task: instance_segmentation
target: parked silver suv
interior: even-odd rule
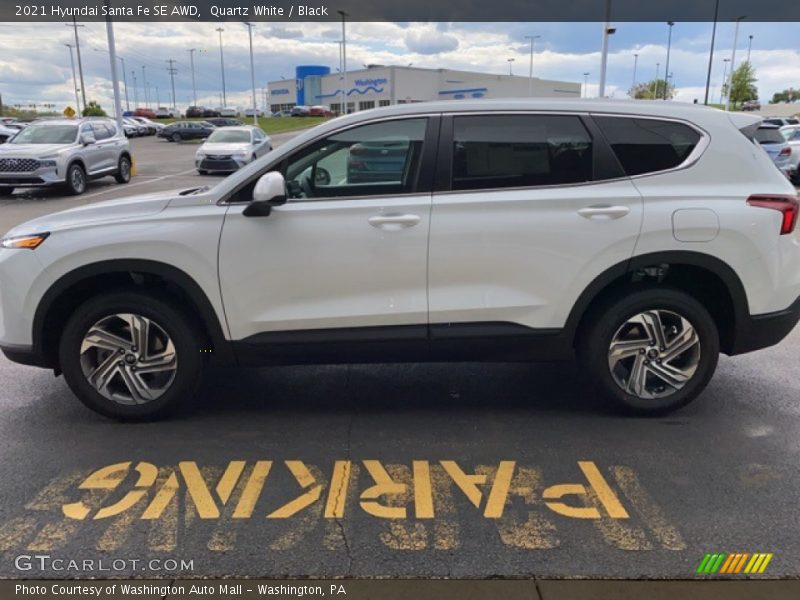
[[[126,183],[130,180],[132,159],[129,145],[123,132],[119,132],[114,121],[107,118],[85,118],[81,119],[59,119],[36,122],[28,126],[7,143],[0,146],[0,195],[10,195],[15,188],[63,185],[70,194],[79,195],[86,190],[87,180],[112,175],[118,183]]]

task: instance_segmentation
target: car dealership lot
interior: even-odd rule
[[[330,575],[487,576],[494,575],[692,577],[706,552],[773,553],[764,577],[797,574],[800,530],[796,516],[800,422],[800,388],[796,376],[800,345],[800,328],[777,347],[732,359],[722,357],[714,380],[698,402],[666,418],[631,418],[606,412],[573,364],[480,364],[290,367],[242,370],[210,370],[194,403],[170,421],[125,426],[91,414],[71,396],[62,378],[0,359],[0,478],[0,576],[103,576],[116,558],[128,560],[119,574],[173,575],[148,561],[193,560],[192,568],[178,569],[184,575]],[[126,187],[105,179],[94,183],[83,197],[61,198],[56,191],[33,191],[0,201],[0,225],[4,230],[28,218],[62,208],[144,192],[209,184],[219,178],[197,176],[192,161],[196,146],[146,138],[133,140],[139,175]],[[80,561],[75,567],[24,570],[33,554]],[[275,146],[294,134],[274,135]]]

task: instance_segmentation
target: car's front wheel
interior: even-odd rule
[[[175,133],[172,134],[170,138],[172,142],[180,142],[182,139],[182,137],[180,133],[175,132]]]
[[[588,314],[578,345],[579,359],[586,372],[604,395],[626,409],[643,414],[663,414],[686,405],[699,395],[708,384],[716,368],[719,352],[719,335],[714,320],[704,306],[691,296],[681,291],[669,288],[646,288],[607,301]]]
[[[65,326],[59,345],[59,362],[69,387],[87,407],[105,416],[126,421],[153,419],[164,415],[193,394],[200,378],[202,366],[197,334],[190,321],[165,298],[138,291],[120,291],[92,298],[77,308]]]
[[[115,178],[116,182],[121,184],[125,184],[129,182],[131,178],[131,159],[126,156],[122,156],[119,160],[117,173],[115,174]]]
[[[81,195],[86,189],[86,173],[83,167],[77,163],[72,163],[67,170],[65,185],[68,193],[72,195]]]

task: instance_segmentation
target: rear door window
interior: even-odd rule
[[[562,185],[590,181],[592,177],[592,139],[579,117],[568,115],[488,115],[484,116],[455,116],[453,124],[452,190],[463,190]]]
[[[677,167],[684,163],[699,143],[701,136],[699,132],[685,124],[662,120],[625,117],[594,116],[595,121],[605,136],[626,174],[630,176],[667,170]]]

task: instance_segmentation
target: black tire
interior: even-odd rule
[[[7,197],[12,195],[14,191],[14,187],[3,186],[1,187],[0,188],[0,196]]]
[[[206,175],[208,174],[208,170],[198,169],[198,173],[201,175]]]
[[[180,133],[176,132],[175,132],[171,134],[170,139],[172,141],[177,143],[182,141],[182,137]]]
[[[134,290],[120,290],[92,298],[78,307],[65,326],[59,343],[59,360],[61,369],[70,388],[82,403],[92,410],[104,416],[122,421],[140,421],[151,420],[165,416],[194,394],[199,384],[203,363],[199,350],[198,333],[189,320],[168,299],[157,294]],[[150,320],[168,335],[173,344],[177,363],[174,376],[157,397],[140,404],[126,404],[104,396],[88,381],[82,366],[81,345],[88,330],[104,318],[125,313],[135,314]],[[118,363],[134,367],[140,363],[126,358]],[[122,379],[116,379],[118,387]]]
[[[130,182],[131,176],[131,159],[126,156],[121,156],[119,160],[118,168],[117,172],[114,176],[117,183],[122,184],[126,184]]]
[[[705,307],[693,297],[677,289],[657,287],[647,287],[606,300],[588,313],[580,332],[577,346],[579,360],[585,372],[606,397],[624,410],[644,415],[661,415],[685,406],[699,395],[710,381],[717,366],[719,351],[719,334],[714,320]],[[609,354],[612,341],[630,319],[646,311],[664,311],[663,316],[674,321],[676,315],[682,317],[694,328],[699,345],[676,357],[674,367],[682,360],[696,365],[693,372],[678,390],[668,384],[653,374],[644,376],[657,390],[659,385],[670,394],[659,397],[643,397],[624,389],[617,379],[621,379],[619,370],[612,374]],[[636,360],[647,361],[648,369],[663,367],[658,351],[654,349],[636,351],[644,355],[639,359],[633,355],[626,359],[627,365]],[[670,341],[676,339],[677,335],[670,327],[665,335],[675,335]],[[624,364],[621,360],[617,368],[624,372]],[[628,374],[634,371],[632,365]]]
[[[85,192],[87,184],[87,179],[85,169],[78,163],[72,163],[67,170],[65,184],[66,189],[68,194],[73,195],[79,195]]]

